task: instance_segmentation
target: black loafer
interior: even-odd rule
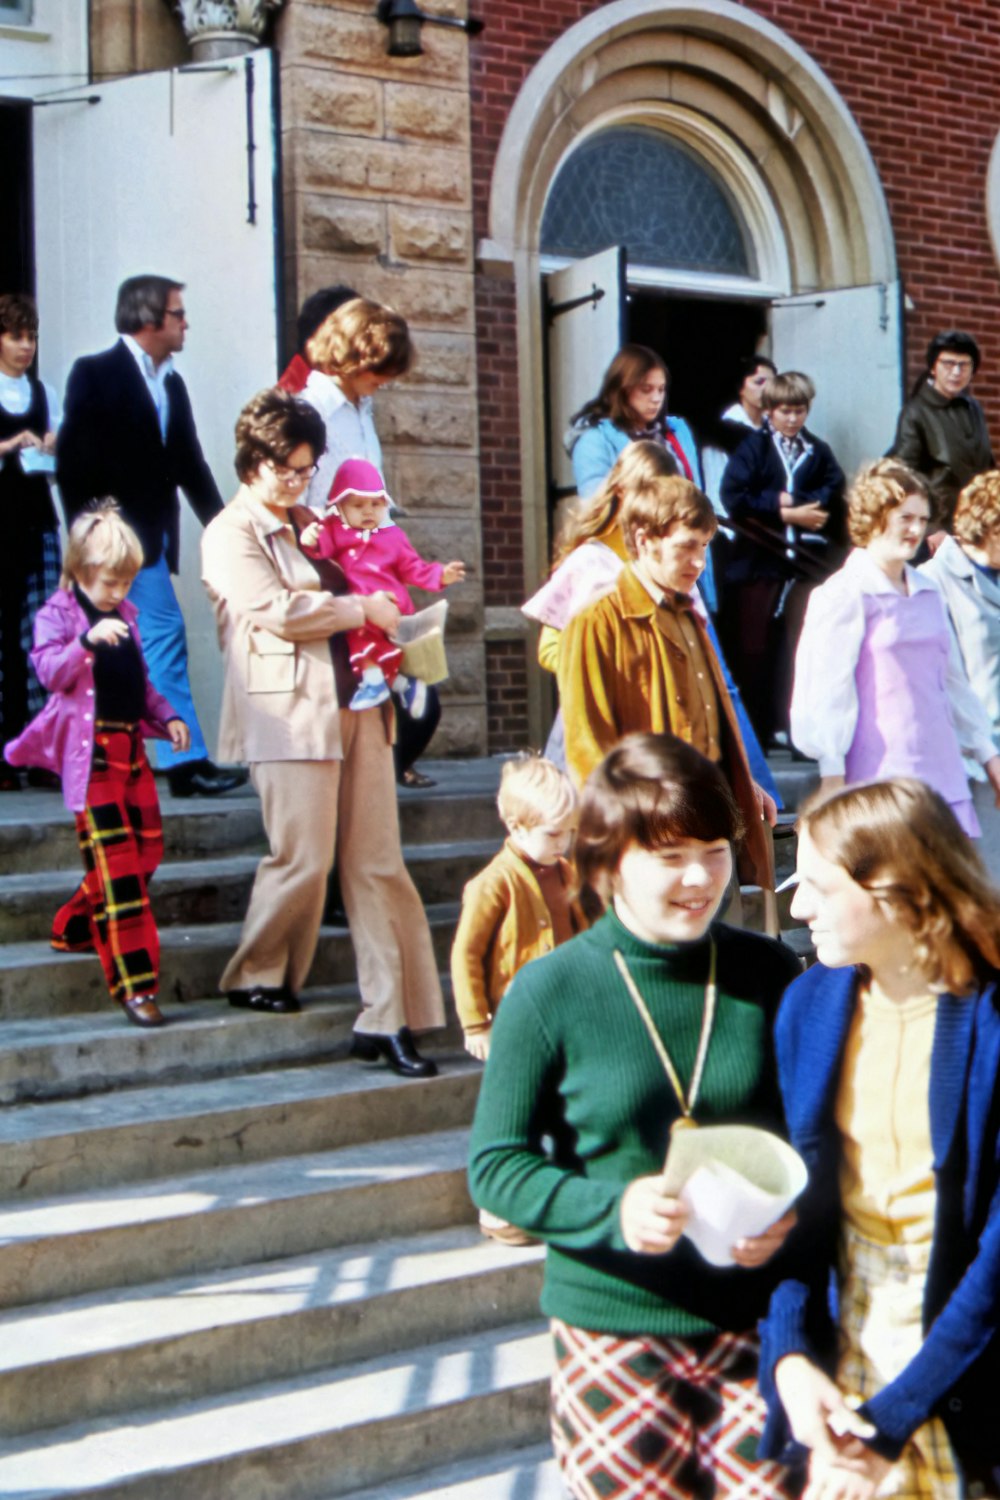
[[[354,1032],[351,1045],[350,1055],[357,1060],[371,1062],[384,1060],[393,1071],[404,1077],[425,1078],[436,1076],[438,1071],[436,1064],[418,1053],[408,1028],[404,1027],[398,1033],[385,1035]]]
[[[302,1009],[298,1000],[285,986],[275,988],[260,986],[253,986],[245,990],[236,990],[228,992],[226,997],[231,1006],[255,1011],[282,1014],[296,1014]]]
[[[245,784],[248,778],[248,772],[241,768],[224,769],[216,766],[207,759],[187,763],[168,772],[168,783],[173,796],[181,798],[196,796],[218,796],[233,790]]]

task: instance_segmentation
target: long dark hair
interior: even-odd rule
[[[638,384],[653,370],[663,372],[669,390],[669,371],[664,361],[655,351],[645,345],[629,343],[623,346],[615,356],[605,373],[599,394],[583,406],[571,419],[572,425],[594,426],[603,419],[610,420],[616,427],[626,432],[636,425],[636,416],[628,403],[627,392]]]

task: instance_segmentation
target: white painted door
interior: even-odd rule
[[[116,339],[113,319],[117,286],[126,276],[151,271],[181,280],[191,328],[177,364],[189,388],[201,441],[225,499],[236,489],[232,465],[234,420],[247,397],[276,379],[278,310],[275,247],[275,191],[278,136],[272,89],[273,55],[264,49],[230,62],[136,76],[51,96],[33,111],[33,136],[37,286],[41,323],[40,372],[61,391],[75,357],[107,347]],[[202,725],[213,744],[221,689],[220,660],[212,619],[200,581],[198,521],[182,502],[182,570],[177,589],[188,624],[192,677]]]
[[[903,398],[900,283],[895,282],[823,291],[776,301],[771,308],[771,354],[780,370],[799,370],[811,376],[818,392],[809,419],[809,427],[830,444],[849,478],[863,462],[883,455],[892,443]]]
[[[548,387],[549,482],[553,500],[575,492],[572,465],[563,443],[572,415],[598,393],[605,370],[624,340],[626,301],[626,251],[617,245],[544,277]]]

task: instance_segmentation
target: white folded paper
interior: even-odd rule
[[[665,1168],[668,1192],[684,1201],[690,1215],[684,1232],[710,1265],[733,1266],[732,1248],[738,1240],[759,1235],[780,1218],[804,1189],[808,1175],[805,1163],[790,1145],[768,1131],[734,1124],[675,1130],[671,1137]]]

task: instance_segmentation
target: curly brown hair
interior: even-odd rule
[[[241,482],[250,481],[266,461],[284,464],[295,449],[304,444],[311,449],[315,462],[326,449],[326,432],[324,420],[311,404],[277,387],[260,391],[247,402],[240,413],[235,426],[236,449],[234,467]]]
[[[848,530],[851,541],[858,547],[866,547],[873,537],[885,530],[889,514],[911,496],[917,495],[926,500],[930,508],[929,523],[935,520],[935,503],[923,477],[895,458],[883,458],[863,466],[858,472],[848,492]]]
[[[1000,528],[1000,470],[992,470],[979,475],[967,484],[959,494],[953,519],[953,533],[958,540],[970,546],[980,547],[994,531]]]
[[[318,327],[306,343],[306,357],[313,367],[328,375],[352,377],[365,372],[392,379],[405,375],[412,365],[414,352],[406,320],[392,309],[361,297],[355,297],[335,309]]]

